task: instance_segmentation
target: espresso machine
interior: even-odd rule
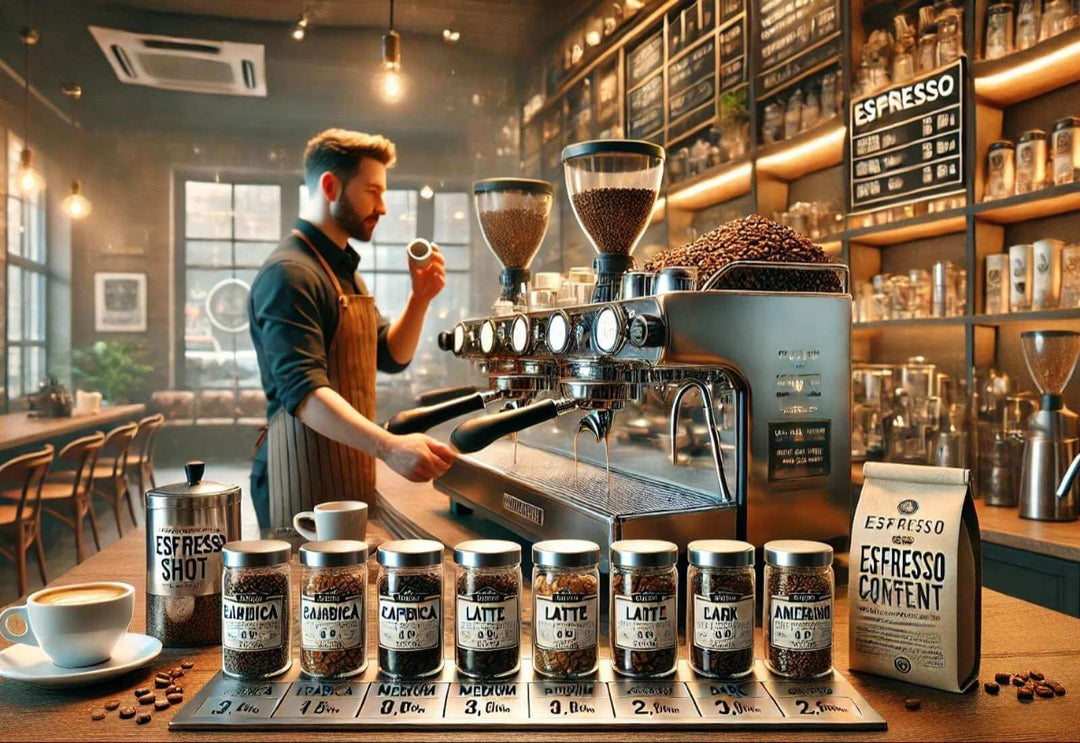
[[[590,303],[554,309],[522,310],[464,321],[440,338],[440,346],[485,371],[493,387],[523,390],[500,411],[468,419],[453,429],[449,439],[462,453],[448,472],[434,483],[459,508],[472,509],[529,539],[583,538],[605,545],[622,538],[664,538],[682,545],[697,538],[738,538],[760,545],[772,538],[817,539],[846,550],[850,518],[851,302],[844,265],[734,262],[699,282],[692,268],[669,268],[656,275],[634,270],[633,251],[647,226],[663,174],[664,149],[647,142],[609,140],[571,145],[563,153],[569,195],[578,222],[597,253],[597,284]],[[730,288],[735,272],[753,280],[782,266],[781,271],[835,272],[837,292],[767,291]],[[421,429],[448,424],[456,410],[427,410],[415,425]]]

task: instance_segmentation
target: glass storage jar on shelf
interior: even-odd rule
[[[457,670],[465,676],[483,678],[502,678],[516,673],[520,667],[520,649],[521,548],[517,543],[501,540],[471,540],[455,545],[456,579],[455,631]]]
[[[754,546],[746,542],[730,540],[696,540],[687,545],[689,565],[687,575],[686,633],[690,665],[696,673],[715,678],[734,679],[748,676],[754,669],[755,588]]]
[[[377,551],[379,567],[377,583],[379,628],[378,633],[379,672],[391,677],[410,679],[425,678],[439,673],[443,667],[444,627],[443,604],[443,544],[432,540],[411,539],[382,542]]]
[[[599,574],[600,546],[591,541],[566,539],[537,542],[532,547],[533,643],[533,668],[541,676],[557,678],[576,678],[593,674],[598,666],[600,633],[599,628]]]
[[[829,675],[832,671],[834,594],[833,553],[832,547],[824,543],[800,540],[778,540],[764,544],[766,562],[764,574],[765,585],[763,599],[763,628],[766,652],[766,664],[773,673],[792,680],[811,680]]]
[[[678,655],[677,601],[678,587],[677,561],[678,549],[674,543],[661,540],[619,540],[610,545],[610,646],[612,666],[618,674],[636,678],[652,678],[668,676],[676,670]]]
[[[287,670],[291,664],[291,596],[290,543],[278,540],[231,541],[223,547],[222,616],[222,670],[228,676],[246,681],[257,681],[276,676]]]
[[[367,668],[367,543],[353,540],[310,541],[299,548],[300,560],[302,566],[300,598],[301,630],[301,668],[307,676],[320,679],[340,679],[353,677]]]

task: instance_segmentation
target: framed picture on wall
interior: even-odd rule
[[[145,332],[147,328],[147,277],[145,273],[115,273],[97,272],[95,276],[95,332]]]

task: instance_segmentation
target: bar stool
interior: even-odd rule
[[[127,479],[128,456],[131,443],[137,430],[137,423],[128,423],[115,427],[107,433],[99,453],[99,461],[93,469],[93,483],[92,492],[104,498],[113,508],[119,535],[123,536],[121,517],[121,502],[125,500],[134,525],[138,525]]]
[[[92,504],[94,472],[98,454],[104,444],[105,436],[102,432],[98,432],[75,440],[66,445],[57,456],[56,463],[64,468],[64,472],[50,474],[42,487],[41,498],[43,512],[74,528],[78,563],[85,559],[83,518],[88,516],[96,548],[100,552],[101,546],[96,517]]]
[[[40,493],[49,467],[54,457],[55,448],[50,444],[39,450],[18,456],[0,465],[0,495],[4,500],[0,504],[0,537],[9,544],[0,546],[0,553],[13,562],[17,570],[17,583],[20,596],[25,595],[28,589],[26,570],[26,552],[32,544],[36,546],[39,571],[43,585],[48,583],[45,560],[40,531]]]

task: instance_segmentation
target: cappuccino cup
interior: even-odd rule
[[[368,517],[368,505],[360,501],[332,501],[316,505],[312,511],[305,511],[294,515],[293,528],[308,541],[347,540],[364,541]]]
[[[39,647],[47,654],[55,665],[64,668],[78,668],[97,664],[109,660],[116,646],[127,632],[133,613],[135,589],[129,584],[117,582],[92,582],[42,589],[30,595],[23,606],[9,607],[0,614],[0,634],[9,641]],[[22,635],[11,633],[8,623],[15,616],[20,617],[27,628]]]

